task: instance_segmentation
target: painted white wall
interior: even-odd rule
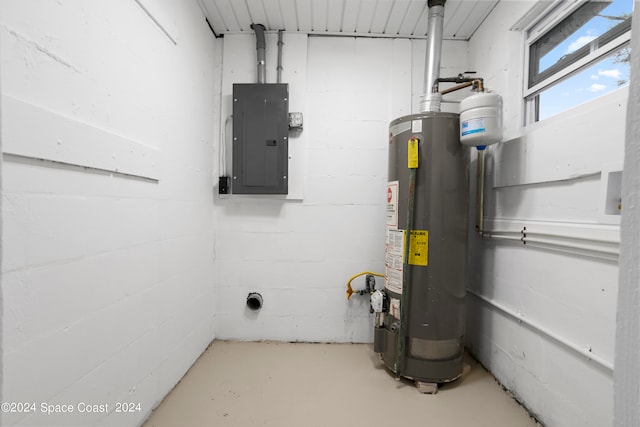
[[[618,318],[616,330],[615,370],[614,379],[614,426],[621,427],[640,425],[640,385],[640,299],[640,212],[638,202],[640,194],[640,83],[638,79],[640,72],[640,10],[636,1],[633,18],[632,41],[630,90],[627,117],[627,126],[624,170],[622,187],[625,209],[621,224],[621,241],[620,274],[618,305]]]
[[[616,258],[605,259],[507,241],[481,239],[475,234],[470,236],[471,260],[470,289],[485,299],[470,294],[468,298],[467,344],[476,357],[547,426],[611,426],[613,414],[613,390],[612,369],[614,355],[618,266]],[[610,172],[619,172],[622,167],[626,108],[628,89],[622,89],[537,124],[522,128],[523,106],[522,92],[524,47],[523,33],[509,30],[532,6],[534,2],[500,2],[469,43],[470,63],[486,81],[487,86],[504,96],[505,142],[489,149],[485,213],[488,229],[522,230],[524,226],[530,232],[554,230],[588,239],[597,236],[619,242],[619,215],[606,215],[604,207],[607,181]],[[485,300],[494,303],[537,327],[530,327]],[[601,364],[590,360],[578,351],[593,355]],[[566,239],[570,243],[580,243],[584,240]]]
[[[0,333],[3,329],[3,314],[4,304],[2,303],[3,299],[2,274],[0,273]],[[2,222],[0,219],[0,272],[2,272],[3,256],[4,251],[2,243],[3,239],[3,229]],[[0,378],[3,378],[3,340],[0,338]],[[3,139],[2,126],[2,104],[0,101],[0,152],[2,152],[2,143]],[[3,189],[3,180],[2,176],[3,160],[0,156],[0,189]],[[0,380],[0,401],[2,401],[3,395],[2,386]],[[0,59],[0,76],[2,75],[2,62]],[[0,212],[2,212],[2,199],[0,196]],[[2,53],[2,45],[0,42],[0,58]],[[0,94],[2,87],[2,79],[0,78]],[[0,417],[0,424],[2,421]]]
[[[213,273],[212,176],[214,124],[214,39],[196,2],[141,1],[147,12],[135,1],[97,2],[69,1],[47,2],[12,0],[0,2],[3,169],[2,347],[3,357],[2,398],[7,401],[37,403],[36,414],[2,414],[1,425],[137,425],[182,376],[213,338]],[[75,414],[47,415],[39,412],[41,403],[74,405]],[[109,414],[81,414],[76,404],[109,404]],[[113,411],[116,402],[140,403],[140,409],[130,414],[118,414]]]
[[[283,82],[289,83],[290,110],[304,112],[305,126],[303,132],[289,141],[294,154],[291,163],[300,175],[289,174],[303,186],[287,199],[268,196],[216,196],[216,337],[250,340],[267,339],[293,341],[368,342],[372,340],[372,320],[366,298],[355,296],[348,302],[345,297],[346,282],[353,274],[366,270],[384,272],[384,223],[387,168],[388,125],[391,120],[414,112],[422,89],[426,41],[308,36],[284,33]],[[223,108],[221,122],[230,114],[231,83],[255,82],[255,38],[250,34],[225,36],[222,86]],[[453,75],[466,70],[466,42],[447,42],[442,63]],[[267,82],[275,82],[276,34],[267,34]],[[247,309],[245,303],[248,292],[258,291],[265,298],[262,310],[256,313]],[[358,287],[365,285],[363,277],[353,283]],[[228,165],[231,151],[228,147]]]
[[[285,33],[283,81],[290,83],[290,110],[305,113],[305,130],[290,141],[292,193],[286,197],[212,196],[214,146],[230,111],[231,83],[255,82],[255,41],[252,35],[230,35],[214,42],[195,2],[143,1],[162,29],[134,2],[96,3],[15,1],[0,2],[3,216],[3,400],[61,403],[134,401],[143,406],[124,423],[137,424],[177,381],[212,338],[371,342],[372,324],[366,299],[344,297],[345,281],[360,270],[383,270],[388,121],[415,111],[422,90],[425,41],[321,37]],[[627,92],[623,90],[526,129],[521,129],[522,36],[507,29],[529,9],[531,2],[501,2],[469,43],[445,41],[442,76],[473,69],[505,98],[505,144],[489,151],[487,214],[492,226],[570,225],[580,233],[617,233],[616,219],[602,214],[604,172],[620,170]],[[618,265],[614,262],[470,237],[473,251],[470,289],[537,323],[604,360],[613,360]],[[468,343],[475,355],[547,425],[601,426],[612,424],[612,373],[469,295]],[[1,423],[123,424],[116,416],[45,417],[4,415]],[[268,82],[275,81],[276,34],[268,34]],[[258,314],[245,309],[246,295],[254,290],[264,295],[264,307]],[[456,111],[456,104],[445,104],[443,110]]]

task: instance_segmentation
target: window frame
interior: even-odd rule
[[[569,1],[557,0],[542,12],[540,16],[524,29],[524,62],[523,97],[525,105],[524,126],[530,125],[538,122],[538,112],[539,104],[536,96],[545,90],[562,81],[570,75],[607,56],[617,49],[629,45],[631,38],[631,24],[627,25],[616,34],[596,49],[585,54],[584,52],[591,49],[591,44],[587,44],[576,51],[577,60],[567,60],[565,65],[557,63],[540,73],[530,87],[532,68],[531,57],[532,45],[558,25],[565,19],[585,4],[589,0],[573,0]]]

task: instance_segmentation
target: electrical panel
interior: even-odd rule
[[[233,84],[233,167],[232,194],[288,194],[288,132],[289,128],[288,105],[288,84]]]

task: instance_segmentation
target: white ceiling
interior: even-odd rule
[[[427,31],[428,9],[426,0],[199,0],[216,35],[241,32],[252,32],[250,25],[254,23],[261,23],[269,30],[281,30],[314,34],[356,36],[398,37],[423,38]],[[468,40],[500,0],[447,0],[445,5],[444,38],[454,40]]]

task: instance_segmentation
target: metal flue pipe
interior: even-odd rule
[[[434,86],[439,78],[443,36],[444,8],[445,0],[428,0],[429,11],[428,20],[427,46],[425,66],[424,93],[421,98],[420,109],[423,112],[436,112],[440,111],[440,106],[441,94],[434,92]]]
[[[254,31],[256,35],[257,64],[257,83],[262,84],[266,83],[266,56],[265,52],[266,46],[264,33],[265,29],[264,25],[260,24],[251,24],[251,27]]]

